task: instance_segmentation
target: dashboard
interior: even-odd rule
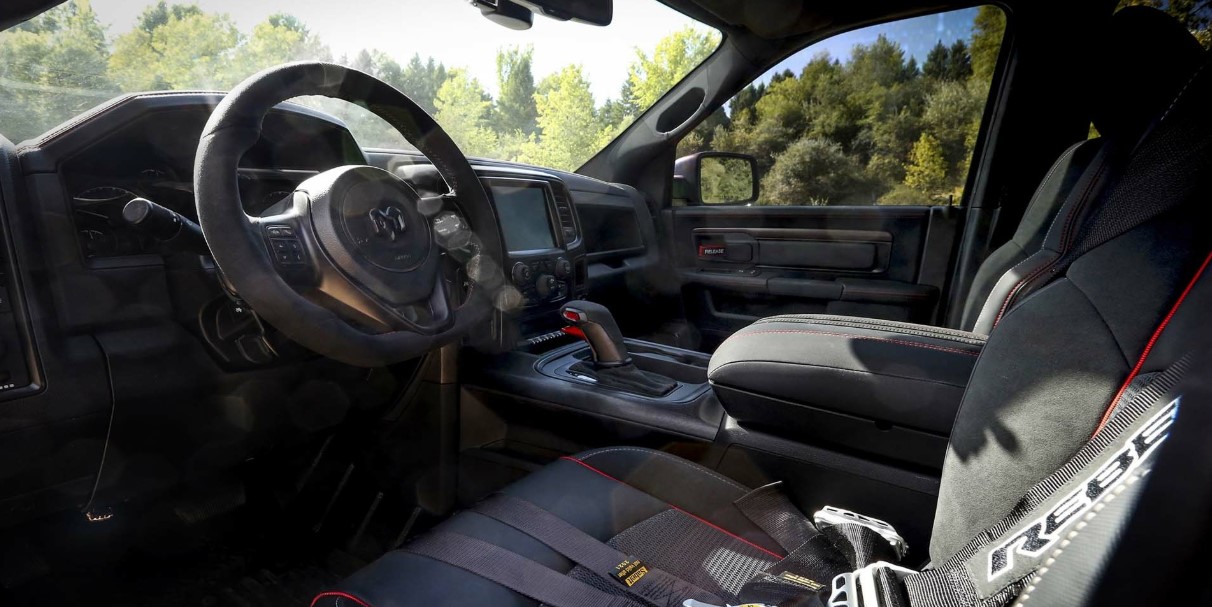
[[[8,520],[97,501],[110,503],[190,477],[228,469],[289,436],[306,435],[340,420],[349,406],[370,407],[396,398],[397,369],[358,370],[311,354],[277,337],[230,296],[209,257],[174,250],[126,224],[120,210],[132,197],[144,197],[194,220],[192,176],[197,139],[222,95],[210,93],[150,93],[122,96],[18,147],[0,140],[0,432],[0,513]],[[628,187],[537,167],[477,159],[472,162],[494,205],[504,242],[501,297],[490,326],[472,336],[474,346],[506,351],[543,339],[562,325],[556,310],[567,299],[585,297],[594,283],[613,290],[631,273],[652,266],[654,221],[642,197]],[[417,153],[361,149],[341,121],[304,107],[284,103],[266,116],[261,140],[243,157],[238,173],[241,198],[250,216],[263,212],[313,174],[344,164],[368,164],[396,173],[421,191],[442,192],[435,169]]]
[[[133,198],[144,197],[192,219],[196,219],[192,179],[194,148],[209,115],[209,106],[197,104],[145,113],[109,133],[65,161],[60,170],[68,190],[81,253],[87,260],[166,252],[155,241],[127,224],[121,217],[122,208]],[[262,127],[262,138],[244,155],[238,175],[242,201],[249,216],[256,216],[288,196],[300,182],[324,170],[345,164],[365,164],[365,159],[349,131],[339,122],[298,105],[284,104],[267,116]]]

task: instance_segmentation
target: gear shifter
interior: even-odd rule
[[[569,368],[570,372],[593,378],[601,386],[654,397],[662,397],[678,387],[675,381],[637,368],[629,355],[621,332],[610,311],[603,306],[591,302],[577,300],[568,302],[561,309],[561,315],[569,326],[565,328],[565,332],[583,339],[588,343],[593,357],[592,365],[581,362]]]
[[[615,367],[632,364],[620,330],[610,311],[602,305],[586,301],[574,300],[561,307],[561,315],[569,325],[568,333],[581,337],[589,344],[594,360],[595,366],[600,368]]]

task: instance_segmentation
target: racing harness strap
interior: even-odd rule
[[[603,591],[527,558],[485,541],[450,532],[433,532],[403,548],[408,552],[433,559],[463,569],[551,607],[644,607],[644,604]]]
[[[611,578],[632,594],[658,607],[681,607],[687,598],[718,605],[724,603],[719,597],[622,552],[597,539],[556,515],[529,502],[512,496],[498,494],[477,505],[474,511],[510,526],[545,544],[555,551],[599,576]]]

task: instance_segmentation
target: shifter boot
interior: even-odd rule
[[[569,372],[595,378],[599,385],[621,391],[659,398],[672,392],[677,386],[677,382],[665,377],[639,369],[633,364],[628,364],[615,367],[605,367],[599,368],[590,363],[580,362],[569,368]]]

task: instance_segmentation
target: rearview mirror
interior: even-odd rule
[[[752,203],[758,199],[759,191],[756,160],[752,156],[734,153],[709,151],[695,154],[678,159],[674,166],[675,187],[680,190],[680,196],[696,204],[716,205]]]
[[[530,9],[511,0],[472,0],[472,5],[480,9],[482,15],[495,23],[514,30],[528,30],[533,24],[533,15]]]
[[[516,0],[521,4],[548,17],[565,21],[570,20],[600,26],[611,25],[613,14],[613,0]]]

